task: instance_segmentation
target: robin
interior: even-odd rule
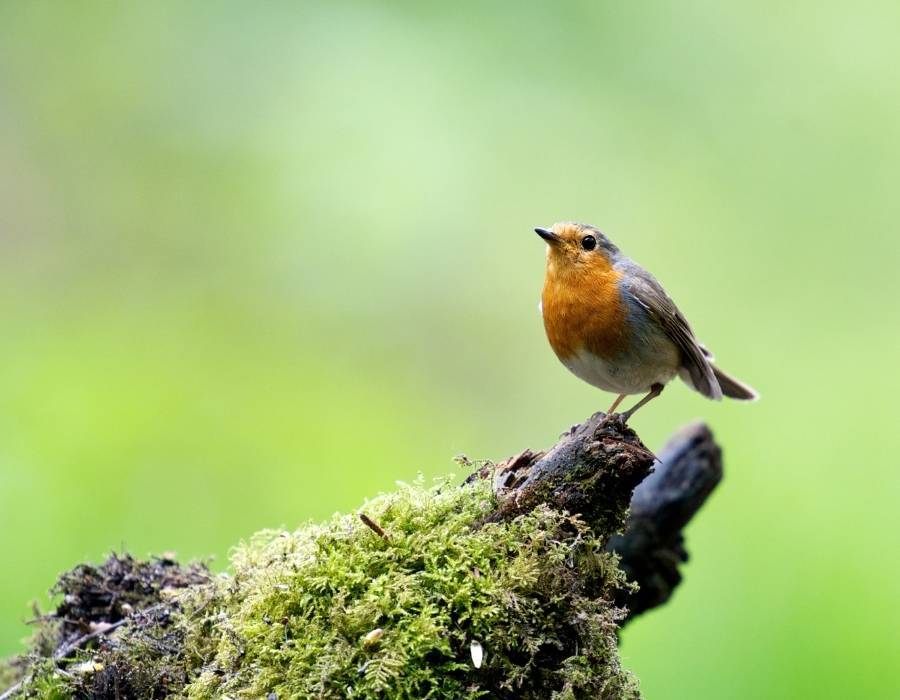
[[[636,411],[661,393],[665,385],[677,375],[691,387],[710,399],[719,400],[724,396],[740,400],[754,400],[759,397],[754,390],[716,367],[711,354],[695,337],[687,321],[656,279],[638,264],[624,255],[602,232],[590,225],[566,222],[555,224],[551,229],[535,228],[536,233],[547,242],[547,262],[541,307],[547,337],[558,358],[577,377],[600,389],[619,394],[607,414],[612,414],[628,394],[647,394],[621,417],[626,422]]]

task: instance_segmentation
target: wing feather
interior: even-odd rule
[[[708,350],[697,341],[690,326],[673,301],[654,277],[635,263],[628,261],[622,283],[624,289],[658,324],[681,352],[683,365],[687,370],[696,389],[710,398],[722,399],[722,392],[709,360],[711,356]]]

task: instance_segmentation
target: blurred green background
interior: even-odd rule
[[[569,375],[548,349],[537,309],[545,250],[531,228],[570,218],[594,223],[661,278],[723,366],[762,391],[759,405],[712,404],[678,384],[633,421],[651,447],[692,417],[707,417],[726,449],[726,481],[688,533],[693,560],[672,603],[635,623],[624,635],[623,656],[649,698],[897,698],[900,694],[900,472],[897,468],[900,335],[900,4],[891,1],[722,3],[709,0],[684,3],[130,3],[0,2],[0,655],[17,651],[31,610],[61,570],[123,547],[139,555],[175,549],[183,559],[213,554],[222,568],[230,545],[264,526],[293,526],[349,509],[398,480],[455,472],[454,454],[500,458],[527,446],[540,447],[611,399]]]

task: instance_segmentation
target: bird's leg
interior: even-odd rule
[[[627,422],[636,411],[653,399],[660,395],[665,385],[658,383],[652,385],[649,393],[645,396],[634,406],[629,410],[621,414],[623,422]]]
[[[627,394],[620,394],[613,403],[607,412],[607,415],[612,415],[621,403],[625,398]]]

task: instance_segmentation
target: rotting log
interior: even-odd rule
[[[504,651],[501,640],[479,639],[468,661],[471,609],[449,616],[445,627],[434,628],[435,648],[420,656],[429,672],[445,661],[448,676],[435,681],[433,697],[444,698],[450,684],[499,700],[562,697],[637,698],[638,692],[616,657],[617,629],[634,616],[666,602],[681,579],[678,568],[687,558],[682,531],[722,478],[721,452],[707,426],[695,423],[677,432],[656,458],[619,416],[599,413],[568,431],[548,452],[525,451],[498,464],[487,463],[467,478],[467,483],[489,480],[492,488],[468,489],[486,499],[468,513],[440,558],[455,556],[473,544],[484,547],[485,537],[499,537],[490,565],[505,569],[530,549],[549,547],[568,552],[562,564],[547,563],[547,575],[570,582],[553,594],[526,587],[515,595],[531,595],[541,614],[553,607],[555,642],[533,647],[530,657],[523,657],[519,638],[512,638]],[[0,698],[41,697],[49,686],[86,698],[159,697],[193,692],[199,697],[235,692],[243,696],[288,697],[303,679],[281,675],[286,663],[265,670],[272,685],[251,686],[264,664],[289,653],[307,623],[294,626],[289,616],[262,622],[285,630],[274,635],[278,647],[254,652],[262,627],[244,637],[239,626],[249,600],[296,595],[287,607],[301,611],[310,594],[301,577],[313,573],[302,567],[286,572],[284,561],[309,536],[302,531],[281,534],[256,555],[261,571],[239,570],[230,578],[213,580],[203,567],[180,567],[168,558],[145,563],[114,556],[102,567],[81,566],[63,576],[56,590],[64,596],[56,612],[42,618],[31,652],[9,668],[15,683]],[[388,642],[408,620],[427,613],[434,597],[451,606],[455,598],[417,582],[425,604],[417,611],[415,599],[399,618],[379,618],[355,648],[347,636],[338,650],[324,650],[338,660],[346,654],[353,671],[336,682],[316,666],[312,674],[320,698],[342,697],[348,682],[360,682],[354,697],[419,697],[423,686],[404,694],[405,671],[386,677],[380,690],[365,685],[372,669],[392,651]],[[326,549],[358,537],[358,556],[376,561],[382,590],[392,575],[413,582],[429,579],[410,540],[409,523],[398,523],[388,496],[369,504],[373,511],[341,521],[332,542],[324,529],[316,536]],[[547,531],[530,530],[512,542],[492,533],[526,519],[542,511],[578,517],[540,516],[533,521],[557,523],[551,539],[538,544]],[[491,571],[463,569],[461,583],[479,590],[479,599],[505,604],[490,584],[479,589]],[[591,568],[608,566],[605,551],[618,554],[620,568],[638,589],[622,586],[620,573]],[[335,606],[348,605],[348,595],[367,595],[365,585],[336,593]],[[577,602],[582,612],[576,615],[558,608],[561,599]],[[384,547],[392,551],[393,572],[382,569]],[[535,618],[527,617],[512,626],[524,635]],[[595,555],[577,554],[585,537]],[[352,580],[365,580],[367,569],[359,568]],[[220,640],[227,640],[235,648],[222,653]],[[320,630],[333,623],[326,617],[317,621]],[[594,620],[593,632],[585,633],[586,620]],[[327,616],[332,606],[316,607]],[[357,670],[356,657],[368,659]],[[461,488],[458,501],[470,498]],[[488,653],[482,668],[482,645]]]

